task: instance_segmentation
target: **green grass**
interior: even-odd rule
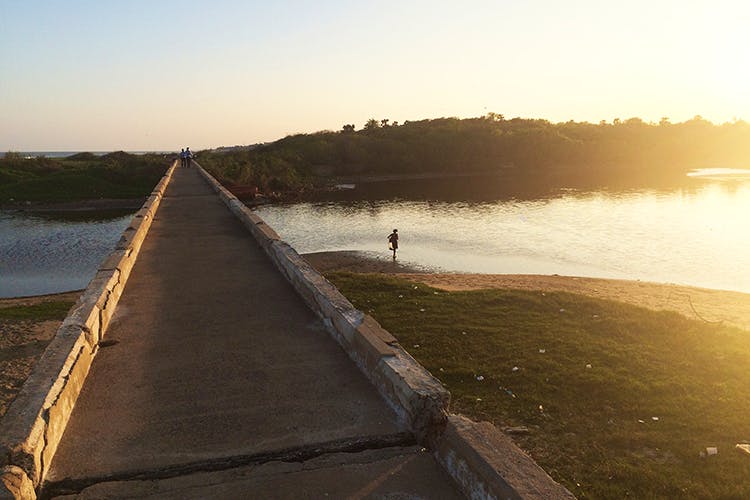
[[[64,319],[74,302],[68,301],[51,301],[33,305],[25,306],[15,306],[0,308],[0,320],[18,320],[31,321],[60,320]]]
[[[413,355],[452,391],[451,410],[503,426],[527,426],[531,433],[513,438],[553,477],[581,498],[750,498],[750,457],[734,450],[735,443],[750,442],[750,332],[689,320],[675,313],[653,311],[616,302],[563,293],[501,290],[445,292],[402,280],[375,275],[332,273],[327,277],[360,309],[374,316]],[[720,454],[702,459],[698,454],[708,446],[717,446]]]
[[[25,159],[13,154],[0,159],[0,203],[47,202],[64,202],[106,198],[126,199],[143,197],[149,194],[166,170],[170,162],[169,156],[152,154],[144,155],[131,155],[120,151],[101,156],[84,153],[61,159],[41,158]]]

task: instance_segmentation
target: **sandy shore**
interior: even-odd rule
[[[396,274],[404,278],[449,291],[485,289],[514,289],[569,292],[604,299],[614,300],[655,310],[675,311],[689,318],[710,322],[718,322],[750,330],[750,294],[676,285],[633,281],[559,276],[533,275],[508,275],[444,273],[438,270],[420,269],[393,262],[387,255],[362,252],[326,252],[303,255],[311,264],[323,273],[336,270],[355,272]]]
[[[44,351],[60,325],[61,321],[36,321],[0,319],[0,417],[5,414],[10,403],[15,397],[38,359]],[[75,302],[82,292],[80,291],[66,293],[22,298],[0,299],[0,309],[17,306],[28,306],[53,301],[62,301]]]

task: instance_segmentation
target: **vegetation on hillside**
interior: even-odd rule
[[[65,158],[25,158],[16,153],[7,153],[0,161],[0,204],[18,204],[26,202],[66,202],[105,198],[126,199],[146,196],[154,187],[169,165],[169,159],[163,155],[133,155],[122,152],[115,152],[100,156],[89,153],[81,153]]]
[[[436,173],[506,172],[514,176],[568,182],[602,183],[627,181],[645,184],[680,178],[690,169],[716,166],[731,167],[750,167],[750,124],[742,121],[715,125],[699,117],[675,125],[664,119],[658,124],[647,123],[637,118],[597,124],[577,122],[555,123],[537,119],[506,119],[501,115],[491,113],[484,117],[467,119],[447,118],[399,123],[370,120],[361,131],[348,124],[339,132],[328,131],[290,136],[272,143],[240,148],[227,148],[201,153],[200,162],[222,181],[231,184],[255,185],[264,191],[300,190],[326,181],[333,176],[343,177],[362,175]]]
[[[750,338],[747,331],[691,320],[672,312],[657,312],[621,303],[564,293],[506,290],[446,292],[383,275],[358,275],[338,272],[327,275],[356,307],[374,316],[414,356],[452,391],[451,410],[494,423],[499,427],[525,427],[512,438],[550,474],[581,498],[750,498],[750,483],[740,480],[750,475],[750,456],[736,449],[734,444],[750,442],[747,413],[750,408]],[[719,448],[715,456],[706,452],[712,447]]]

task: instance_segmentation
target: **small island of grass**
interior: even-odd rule
[[[89,200],[139,200],[138,207],[158,182],[169,165],[170,157],[159,154],[134,155],[123,152],[115,152],[99,156],[89,153],[81,153],[62,158],[48,158],[44,157],[26,158],[16,153],[7,153],[0,160],[0,206],[8,208],[33,207],[43,204],[55,204],[81,202]]]

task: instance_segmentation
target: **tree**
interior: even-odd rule
[[[342,127],[342,131],[345,133],[351,133],[355,131],[355,125],[351,124],[346,124]]]
[[[492,112],[488,112],[485,116],[484,118],[489,121],[495,122],[496,121],[504,121],[504,115]]]
[[[369,130],[374,130],[380,128],[380,124],[376,119],[372,118],[368,120],[364,126],[364,130],[371,131]]]

